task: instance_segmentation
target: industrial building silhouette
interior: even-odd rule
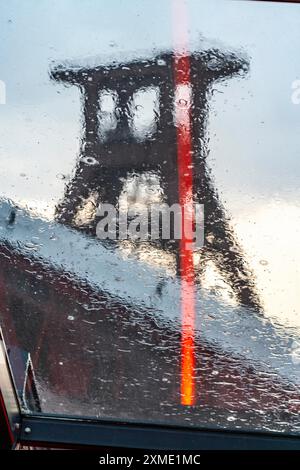
[[[150,173],[154,174],[158,177],[165,202],[170,205],[178,202],[178,174],[176,140],[176,125],[174,118],[175,83],[173,65],[174,57],[172,53],[159,54],[150,60],[143,59],[125,63],[90,67],[58,66],[50,73],[53,80],[79,86],[82,93],[83,103],[83,118],[82,143],[79,157],[73,177],[67,186],[63,200],[57,206],[56,217],[58,221],[95,236],[97,217],[78,227],[75,221],[79,211],[92,194],[97,196],[93,201],[96,207],[100,201],[117,205],[126,179],[130,174],[140,175]],[[209,108],[208,103],[209,93],[216,82],[247,73],[248,64],[246,59],[237,55],[215,49],[190,54],[192,107],[191,106],[194,189],[193,197],[195,203],[204,204],[205,216],[204,226],[205,242],[202,252],[201,270],[204,270],[205,260],[212,259],[217,268],[232,289],[239,303],[259,311],[260,304],[252,274],[244,259],[243,252],[236,239],[229,223],[207,164],[208,147],[206,141],[206,127]],[[140,90],[148,90],[158,88],[159,104],[155,117],[154,130],[142,140],[136,138],[132,129],[133,109],[132,105],[134,94]],[[113,94],[115,105],[114,115],[115,125],[103,136],[99,130],[101,113],[100,94],[104,91]],[[178,244],[170,244],[161,240],[161,248],[176,252],[178,268]]]

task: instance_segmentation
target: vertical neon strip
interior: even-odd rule
[[[175,95],[175,119],[177,131],[177,158],[178,172],[179,202],[183,210],[182,217],[182,238],[180,242],[181,303],[182,326],[181,347],[181,405],[193,405],[195,401],[195,380],[194,376],[195,364],[194,338],[195,332],[195,288],[193,252],[189,235],[193,221],[193,162],[191,128],[191,116],[190,112],[192,96],[190,74],[190,59],[188,49],[188,32],[186,11],[184,0],[174,0],[174,28],[175,44],[173,69],[174,73]]]

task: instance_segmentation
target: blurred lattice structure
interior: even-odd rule
[[[97,216],[78,226],[76,219],[85,202],[92,198],[94,207],[101,202],[106,202],[117,206],[126,178],[131,174],[141,175],[151,173],[158,177],[164,200],[169,206],[179,201],[176,129],[174,114],[174,101],[176,97],[176,88],[173,65],[174,57],[170,52],[156,56],[150,60],[136,60],[132,62],[89,67],[69,65],[58,66],[50,74],[54,80],[79,87],[82,93],[83,103],[83,131],[80,155],[72,178],[66,188],[64,198],[57,207],[56,217],[59,222],[84,231],[95,236],[96,232]],[[248,67],[247,60],[240,56],[215,49],[211,49],[190,55],[191,79],[190,87],[192,99],[191,113],[192,131],[193,173],[194,177],[193,186],[194,202],[204,204],[205,212],[205,245],[202,250],[202,267],[207,259],[212,259],[226,281],[231,287],[240,303],[259,310],[259,303],[252,275],[246,264],[242,250],[233,233],[213,182],[207,162],[208,149],[206,134],[206,125],[208,113],[208,98],[213,86],[219,81],[226,80],[233,76],[246,74]],[[150,135],[141,140],[136,138],[132,129],[132,122],[134,109],[132,105],[134,94],[141,90],[154,89],[158,89],[158,107],[155,117],[155,125]],[[114,116],[116,124],[103,136],[100,130],[101,115],[100,94],[104,91],[113,93],[115,104]],[[162,249],[171,249],[178,254],[178,244],[171,245],[161,242]]]

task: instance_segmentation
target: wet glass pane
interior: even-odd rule
[[[199,427],[277,431],[299,433],[300,336],[299,269],[300,207],[299,203],[300,59],[294,47],[300,42],[300,6],[247,1],[163,1],[138,0],[101,2],[94,0],[15,0],[1,3],[0,34],[0,318],[23,411]]]

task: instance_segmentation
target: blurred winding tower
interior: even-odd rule
[[[90,234],[96,234],[96,217],[79,227],[76,221],[76,217],[86,201],[93,195],[95,207],[102,201],[117,205],[124,183],[129,174],[141,175],[151,173],[158,176],[165,203],[171,205],[179,201],[176,128],[174,117],[174,103],[176,87],[174,76],[174,57],[172,53],[163,53],[150,60],[135,60],[131,62],[91,67],[59,66],[52,70],[51,78],[69,85],[77,85],[82,92],[83,106],[83,133],[80,153],[73,177],[66,187],[64,198],[57,207],[56,219],[62,223]],[[236,75],[244,75],[248,69],[248,62],[242,57],[215,49],[190,54],[192,106],[191,111],[194,176],[193,186],[194,202],[204,204],[205,212],[204,228],[205,232],[205,244],[202,250],[203,258],[202,264],[208,259],[212,259],[225,280],[231,287],[240,304],[260,311],[260,304],[252,274],[246,264],[242,250],[235,238],[213,183],[207,163],[206,124],[208,113],[208,97],[213,85],[218,81],[225,80]],[[155,115],[155,122],[151,132],[142,139],[137,138],[133,130],[134,96],[141,90],[158,90],[158,105]],[[101,132],[101,103],[100,96],[105,92],[110,93],[116,105],[113,112],[114,124],[106,133]],[[173,250],[178,250],[178,245],[173,245]]]

